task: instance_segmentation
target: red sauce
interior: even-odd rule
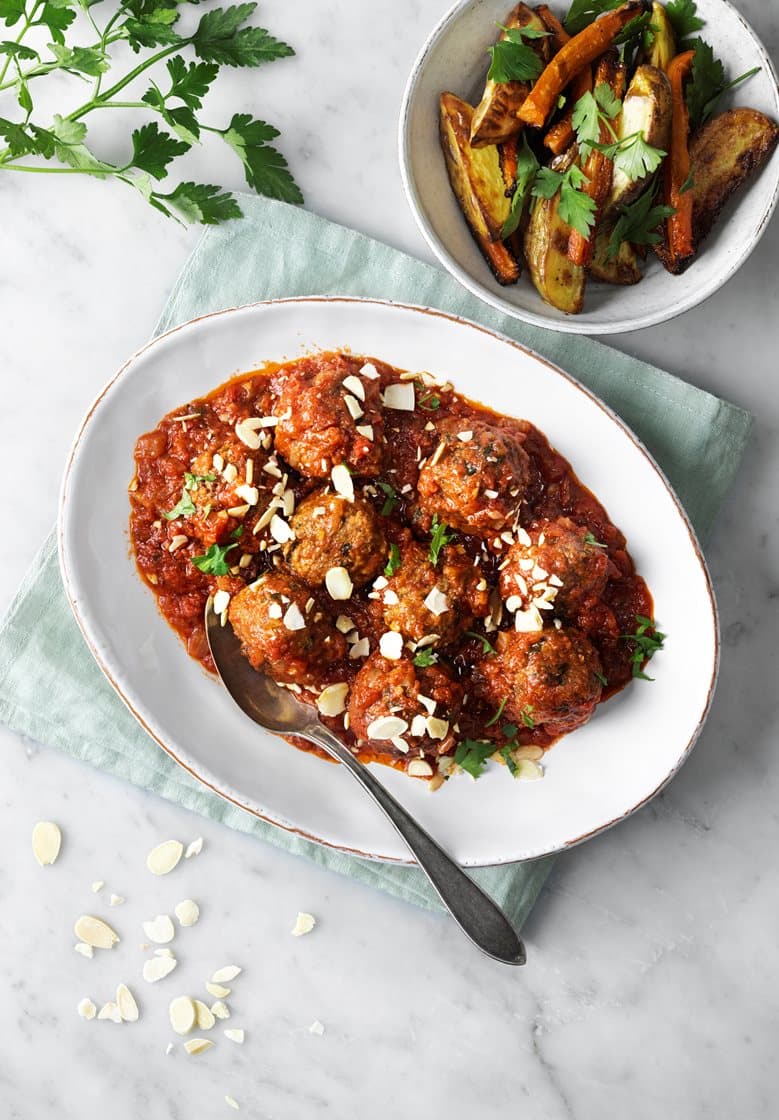
[[[357,372],[367,360],[379,371],[378,388],[400,381],[401,372],[377,360],[324,354],[243,374],[163,418],[154,430],[138,438],[135,451],[136,473],[130,487],[132,543],[139,572],[154,593],[163,616],[185,642],[188,653],[213,672],[202,620],[207,597],[222,588],[233,596],[283,560],[284,549],[272,539],[267,525],[255,531],[284,475],[297,506],[304,497],[327,484],[328,478],[303,477],[272,452],[273,426],[258,430],[269,446],[252,451],[236,433],[236,424],[246,419],[272,416],[290,376],[313,376],[335,360]],[[636,630],[636,615],[652,617],[652,597],[630,558],[624,537],[595,496],[579,480],[568,463],[533,424],[496,413],[447,388],[417,386],[414,411],[383,409],[383,461],[378,477],[361,477],[354,471],[354,485],[382,514],[382,523],[388,542],[407,539],[409,530],[426,550],[430,541],[430,518],[419,506],[416,489],[421,464],[435,456],[441,423],[453,417],[465,427],[486,421],[508,439],[520,441],[530,461],[529,479],[521,497],[518,522],[530,530],[565,517],[587,532],[608,557],[610,574],[604,589],[577,612],[575,624],[596,649],[604,680],[601,702],[625,686],[632,677],[632,648],[623,638]],[[468,701],[458,718],[458,738],[493,739],[498,747],[507,741],[500,718],[487,728],[496,708],[472,689],[471,669],[485,654],[482,640],[464,635],[440,654],[468,690]],[[460,531],[456,540],[477,563],[489,588],[496,588],[508,545],[498,534],[490,540]],[[386,626],[378,616],[370,583],[342,605],[375,651]],[[358,755],[405,769],[408,759],[382,746],[356,742],[341,716],[325,720]],[[226,555],[229,571],[224,576],[202,572],[192,561],[214,545],[234,545]],[[511,740],[546,748],[560,736],[559,728],[521,725]],[[363,661],[346,659],[324,671],[320,682],[354,681]],[[505,610],[497,626],[484,635],[493,646],[500,632],[513,630],[513,616]],[[235,488],[243,485],[258,488],[258,503],[249,506]],[[324,610],[334,607],[323,588],[312,588],[312,597]],[[545,628],[553,625],[554,611],[543,615]],[[247,460],[252,460],[251,477],[247,484]],[[316,417],[316,399],[306,406]],[[481,619],[475,627],[480,635],[485,630]],[[395,495],[390,512],[387,493]],[[293,739],[296,746],[313,748]]]

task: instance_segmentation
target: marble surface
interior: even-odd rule
[[[518,1112],[537,1120],[594,1120],[603,1116],[766,1119],[775,1115],[777,1010],[776,917],[779,901],[775,868],[779,790],[775,673],[777,520],[776,261],[779,257],[779,222],[775,221],[741,273],[710,302],[670,324],[615,339],[613,343],[734,400],[756,414],[755,437],[707,551],[720,602],[724,646],[721,679],[711,718],[691,760],[668,790],[628,822],[561,859],[525,930],[530,964],[513,972],[477,956],[443,916],[424,914],[184,812],[1,729],[0,980],[5,996],[0,1063],[0,1115],[7,1119],[166,1119],[231,1115],[224,1094],[233,1095],[246,1116],[279,1120],[332,1116],[491,1118]],[[168,290],[198,235],[164,220],[123,188],[71,178],[5,175],[0,183],[3,219],[0,231],[0,444],[6,466],[0,556],[0,607],[4,607],[54,519],[59,478],[71,436],[88,402],[121,361],[147,338]],[[256,75],[231,72],[211,99],[216,113],[249,109],[282,127],[284,148],[312,209],[430,259],[403,200],[396,160],[396,119],[403,85],[419,44],[446,7],[442,0],[408,0],[364,6],[352,0],[326,5],[266,2],[263,21],[295,44],[299,56]],[[172,1037],[165,1012],[172,994],[197,991],[208,973],[231,961],[246,968],[234,985],[232,1024],[248,1031],[242,1049],[220,1036],[216,1050],[197,1058],[165,1050]],[[201,922],[178,936],[179,970],[156,987],[142,982],[141,923],[187,896],[201,903]],[[84,1023],[75,1012],[81,996],[107,1001],[119,981],[130,983],[142,1007],[138,1024]],[[73,953],[72,921],[89,911],[111,918],[123,940],[117,949],[89,962]],[[161,880],[145,870],[145,854],[159,839],[205,837],[204,853]],[[58,865],[39,871],[30,854],[30,828],[41,817],[59,821],[66,837]],[[739,4],[772,52],[779,43],[779,7],[745,0]],[[194,161],[229,186],[241,187],[239,171],[208,147]],[[306,939],[289,936],[298,909],[312,911],[320,923]],[[111,890],[127,898],[120,908],[106,905]],[[321,1038],[308,1032],[314,1019],[326,1026]]]

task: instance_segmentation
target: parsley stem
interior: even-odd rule
[[[2,162],[2,170],[14,170],[24,172],[50,174],[81,174],[103,176],[116,175],[128,168],[115,168],[105,164],[99,168],[42,167],[8,163]]]
[[[13,41],[16,45],[20,44],[27,32],[30,28],[39,9],[45,0],[35,0],[30,13],[25,15],[25,19],[17,38]],[[0,90],[4,88],[3,83],[14,54],[9,53],[0,72]],[[15,84],[15,80],[7,84],[10,85]]]
[[[184,39],[174,45],[169,46],[146,59],[96,99],[92,99],[64,118],[69,121],[76,121],[100,105],[112,99],[115,94],[119,92],[157,62],[181,50],[190,43],[191,39]]]

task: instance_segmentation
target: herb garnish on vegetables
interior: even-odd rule
[[[487,50],[492,61],[487,75],[488,79],[499,83],[503,83],[514,80],[532,82],[540,75],[543,69],[543,62],[536,52],[524,40],[546,37],[550,32],[531,27],[506,28],[499,24],[505,35]]]
[[[538,159],[528,144],[527,137],[523,135],[522,147],[517,151],[517,165],[515,187],[511,200],[509,215],[504,224],[501,233],[502,238],[506,238],[516,231],[520,223],[528,195],[528,191],[535,178],[540,166]]]
[[[636,245],[652,245],[658,243],[663,237],[657,230],[663,221],[675,213],[675,208],[664,204],[655,204],[655,184],[641,195],[634,203],[624,206],[611,234],[607,251],[608,258],[612,259],[617,256],[621,244],[626,241]]]

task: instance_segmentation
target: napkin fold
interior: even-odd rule
[[[526,325],[483,304],[444,273],[382,243],[294,207],[244,195],[244,219],[206,229],[176,283],[154,333],[159,333],[204,313],[276,297],[316,294],[364,296],[425,305],[469,318],[508,335],[561,366],[595,392],[629,424],[654,455],[678,493],[700,537],[704,538],[735,474],[750,431],[751,416],[735,406],[683,382],[668,373],[588,339]],[[0,721],[14,729],[183,806],[424,908],[441,909],[422,872],[415,868],[368,861],[317,845],[262,821],[213,794],[172,761],[138,725],[97,668],[73,618],[61,585],[53,533],[40,550],[0,626]],[[555,858],[549,858],[476,870],[475,877],[520,928],[529,913]]]

